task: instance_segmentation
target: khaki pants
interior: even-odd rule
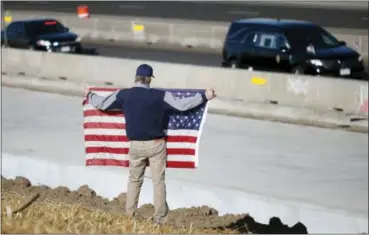
[[[127,214],[133,217],[136,213],[139,197],[144,178],[147,161],[149,161],[152,174],[152,179],[154,191],[153,193],[154,197],[154,207],[155,209],[153,217],[155,221],[162,222],[168,213],[168,206],[166,202],[166,194],[165,173],[167,161],[167,156],[166,143],[164,139],[159,140],[143,141],[131,141],[129,153],[130,160],[129,179],[127,192],[126,207]]]

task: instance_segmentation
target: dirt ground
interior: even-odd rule
[[[92,216],[84,213],[101,213],[100,219],[93,219],[89,220],[90,225],[96,223],[97,228],[101,228],[106,225],[110,228],[107,233],[120,233],[119,230],[111,230],[114,226],[111,221],[115,219],[120,219],[124,221],[130,220],[124,214],[125,200],[126,196],[124,192],[111,201],[98,195],[86,185],[81,186],[78,190],[72,191],[67,188],[62,186],[52,189],[46,186],[32,186],[30,181],[23,177],[16,177],[16,179],[7,179],[2,176],[2,215],[8,215],[2,222],[2,233],[21,232],[11,227],[25,228],[24,226],[17,223],[21,223],[23,219],[35,217],[36,222],[39,216],[51,217],[46,214],[53,207],[53,216],[57,217],[58,214],[63,215],[70,211],[77,214],[82,213],[86,220]],[[269,224],[263,224],[256,222],[248,213],[236,215],[230,214],[219,216],[216,210],[207,206],[175,209],[169,212],[167,224],[167,230],[152,230],[148,229],[152,224],[146,226],[153,213],[153,204],[147,204],[139,207],[139,213],[145,218],[146,224],[143,233],[296,233],[308,233],[307,229],[301,222],[291,227],[284,225],[280,219],[275,217],[271,218]],[[71,225],[64,219],[66,225],[62,226],[54,224],[56,219],[46,222],[52,227],[58,227],[57,233],[67,232]],[[16,215],[17,209],[21,211],[16,222],[9,215],[9,204],[12,212]],[[87,231],[73,230],[76,233],[83,233]],[[34,223],[28,222],[29,226],[33,227]],[[40,230],[34,230],[25,232],[39,231]],[[133,232],[129,228],[127,232]],[[30,205],[26,205],[28,200]],[[83,213],[78,210],[83,210]]]

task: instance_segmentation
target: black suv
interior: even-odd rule
[[[338,40],[332,35],[321,27],[310,22],[302,21],[271,19],[253,18],[233,21],[230,26],[224,44],[222,54],[223,59],[222,64],[223,67],[241,68],[250,68],[258,70],[266,70],[286,72],[298,74],[323,75],[346,77],[356,77],[360,78],[364,73],[364,68],[362,57],[354,50],[346,46],[346,43]]]
[[[81,53],[82,47],[80,42],[81,38],[77,34],[70,32],[68,28],[63,25],[55,19],[32,19],[30,20],[25,20],[15,21],[9,24],[5,29],[1,31],[1,46],[6,46],[16,48],[35,50],[54,52]]]

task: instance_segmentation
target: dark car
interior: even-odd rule
[[[80,53],[82,49],[81,42],[81,38],[76,34],[72,32],[58,21],[54,19],[38,19],[14,21],[8,25],[5,29],[1,31],[1,42],[2,46],[6,46],[16,48],[35,50],[54,52]]]
[[[346,77],[361,77],[364,71],[364,67],[362,58],[358,52],[346,46],[346,43],[337,39],[323,28],[310,22],[303,21],[254,18],[250,19],[235,20],[231,23],[224,44],[222,54],[223,59],[222,64],[223,67],[241,68],[250,68],[258,70],[268,70],[286,72],[298,74],[323,75]]]

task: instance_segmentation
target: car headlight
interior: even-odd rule
[[[51,45],[51,43],[49,41],[45,40],[38,40],[37,43],[37,45],[46,46],[47,47]]]
[[[75,41],[77,42],[80,42],[82,38],[81,38],[79,35]]]
[[[317,59],[312,59],[314,60],[310,60],[310,63],[317,66],[322,66],[323,64],[323,62],[322,61]]]
[[[361,56],[359,56],[358,59],[359,62],[362,62],[363,61],[363,57]]]

